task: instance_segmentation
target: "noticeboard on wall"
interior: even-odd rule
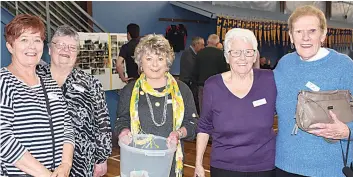
[[[83,33],[79,32],[80,44],[80,51],[78,55],[77,60],[76,67],[77,67],[99,79],[102,84],[104,90],[114,90],[123,88],[125,85],[125,83],[121,81],[117,72],[116,71],[116,62],[119,55],[119,52],[122,45],[128,42],[127,39],[126,34],[122,33],[108,34],[110,33]]]

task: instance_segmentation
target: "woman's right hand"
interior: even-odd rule
[[[123,143],[127,145],[131,143],[132,141],[132,135],[129,129],[127,128],[126,128],[122,130],[118,137]]]
[[[205,177],[205,171],[202,165],[196,165],[194,175],[194,177]]]

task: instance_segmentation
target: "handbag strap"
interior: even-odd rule
[[[348,141],[346,151],[346,155],[344,155],[344,153],[342,145],[342,140],[340,140],[341,149],[342,151],[342,155],[344,166],[345,167],[347,167],[348,157],[349,148],[351,139],[351,131],[348,127],[349,132]]]
[[[50,128],[52,137],[52,145],[53,143],[52,150],[53,162],[51,166],[51,170],[54,171],[55,169],[55,147],[54,132],[53,127],[52,116],[50,108],[49,100],[46,88],[43,80],[42,77],[38,77],[40,78],[41,85],[44,93],[46,104],[46,106],[49,117]]]

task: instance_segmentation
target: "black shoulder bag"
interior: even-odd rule
[[[50,107],[49,100],[46,88],[45,89],[45,85],[42,78],[40,76],[40,80],[44,94],[46,103],[47,112],[48,112],[50,128],[52,137],[52,150],[53,162],[51,166],[51,169],[49,170],[54,171],[55,169],[55,143],[54,134],[52,118],[51,113]]]
[[[341,141],[343,140],[340,141],[341,145],[342,154],[343,158],[344,166],[342,170],[343,174],[347,177],[353,177],[353,163],[352,161],[350,166],[351,167],[347,166],[348,156],[349,149],[351,138],[351,132],[349,128],[349,134],[347,146],[346,153],[346,155],[344,155],[344,152],[342,147],[342,143]]]

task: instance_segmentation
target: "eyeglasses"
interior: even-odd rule
[[[76,52],[78,50],[76,45],[68,45],[64,43],[60,43],[52,42],[57,49],[62,50],[60,49],[65,49],[67,47],[69,51],[74,52]]]
[[[228,53],[233,57],[240,57],[242,53],[247,57],[253,57],[255,53],[256,50],[252,49],[247,49],[245,50],[230,50]]]

